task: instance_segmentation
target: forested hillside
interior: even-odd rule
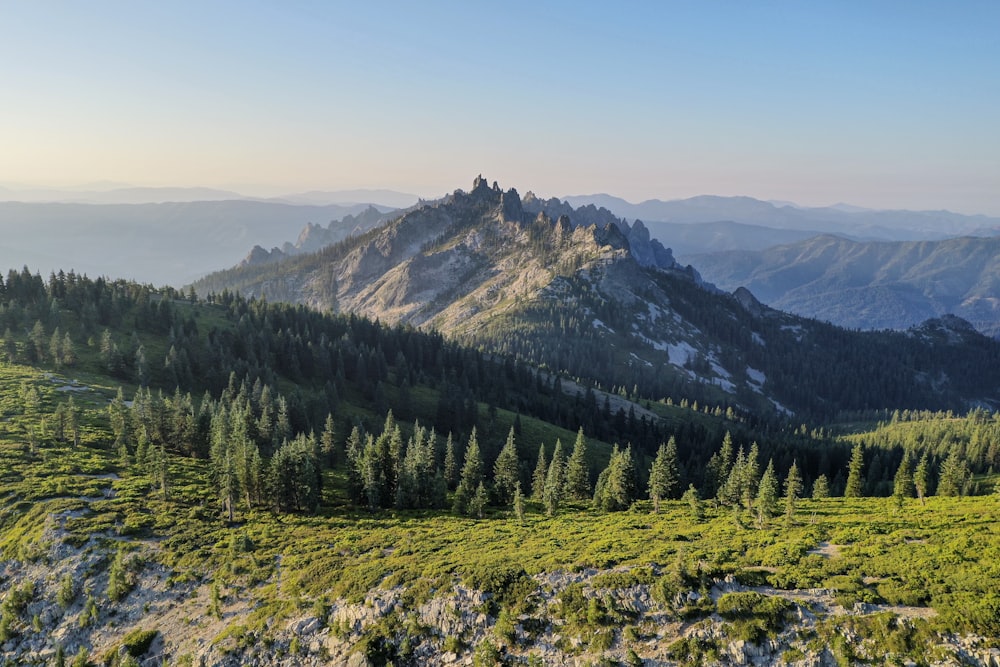
[[[995,596],[984,590],[995,545],[984,531],[956,520],[970,510],[986,518],[997,509],[990,470],[999,463],[992,439],[998,417],[979,410],[964,420],[912,412],[856,414],[895,429],[910,424],[954,424],[953,446],[920,447],[881,432],[844,436],[679,398],[651,402],[624,390],[607,393],[460,347],[435,334],[224,294],[210,303],[132,283],[56,273],[47,280],[22,270],[2,280],[0,471],[0,571],[6,590],[0,610],[0,647],[15,662],[129,663],[140,658],[176,664],[367,662],[412,664],[470,657],[478,664],[561,660],[570,655],[632,663],[641,658],[694,664],[723,654],[738,662],[757,656],[891,655],[919,660],[931,646],[943,655],[988,656],[982,637],[995,636]],[[872,549],[887,543],[904,545],[911,570],[889,553],[873,560]],[[858,639],[839,646],[830,641],[849,613]],[[808,600],[816,620],[794,620]]]

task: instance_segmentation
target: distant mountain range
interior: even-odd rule
[[[93,276],[112,275],[161,285],[183,285],[219,267],[237,263],[255,243],[266,247],[281,246],[307,224],[328,225],[349,215],[363,213],[369,205],[296,205],[270,201],[229,200],[147,204],[88,204],[0,202],[0,272],[25,265],[46,275],[53,270],[73,270]],[[383,213],[393,209],[378,207]]]
[[[910,242],[862,242],[826,235],[763,250],[722,252],[690,257],[707,279],[726,291],[744,286],[763,301],[776,308],[852,328],[873,329],[887,328],[904,329],[928,318],[951,313],[967,319],[979,330],[994,336],[1000,335],[1000,237],[984,238],[965,237],[938,241]]]
[[[575,207],[590,205],[606,208],[617,216],[632,220],[641,218],[656,235],[656,222],[689,224],[727,222],[800,232],[833,233],[861,240],[932,240],[967,235],[1000,235],[1000,218],[977,215],[970,216],[944,211],[869,210],[845,205],[817,208],[809,208],[757,200],[749,197],[702,196],[672,201],[651,200],[636,204],[606,194],[564,197],[565,201]]]
[[[292,193],[269,197],[248,196],[235,191],[200,187],[138,187],[119,184],[97,184],[74,189],[43,188],[20,186],[0,185],[0,201],[32,203],[123,204],[169,203],[242,200],[317,206],[324,206],[334,204],[349,206],[371,203],[384,208],[406,208],[418,202],[419,198],[415,195],[384,189],[364,189]]]
[[[607,387],[640,387],[646,396],[686,395],[720,404],[731,403],[799,414],[828,414],[845,409],[892,406],[993,404],[996,387],[993,375],[980,369],[1000,361],[1000,344],[985,337],[959,318],[936,319],[904,333],[859,333],[769,309],[744,288],[728,295],[703,282],[694,269],[682,266],[642,223],[627,223],[592,205],[574,209],[564,202],[520,195],[477,177],[470,192],[458,191],[443,200],[419,206],[368,231],[317,251],[260,263],[249,262],[211,275],[193,284],[201,296],[228,291],[366,316],[388,324],[403,324],[432,330],[484,350],[507,355]]]

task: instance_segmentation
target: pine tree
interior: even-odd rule
[[[488,503],[488,495],[484,483],[480,480],[475,492],[469,501],[468,506],[468,514],[477,518],[482,518],[484,509]]]
[[[622,450],[616,446],[613,451],[608,465],[599,477],[594,496],[594,502],[596,506],[605,511],[619,511],[628,509],[634,499],[635,473],[631,449],[631,445]]]
[[[679,481],[679,476],[677,466],[677,451],[675,438],[671,435],[668,444],[659,446],[657,455],[650,470],[648,492],[654,506],[654,513],[658,513],[660,501],[669,497],[673,492]]]
[[[61,352],[63,365],[72,367],[76,365],[77,361],[76,349],[69,332],[67,331],[64,336],[62,343],[62,347]]]
[[[466,514],[469,510],[469,505],[483,480],[483,464],[475,426],[473,428],[467,447],[460,480],[456,490],[453,510],[457,513]]]
[[[354,503],[364,502],[364,488],[361,474],[363,454],[363,446],[360,429],[354,425],[345,444],[345,456],[347,460],[348,476],[347,484],[349,496]]]
[[[864,461],[862,448],[860,443],[853,448],[851,459],[849,465],[849,472],[844,494],[844,497],[853,498],[862,497],[864,494],[864,478],[863,471]]]
[[[321,448],[326,466],[331,469],[337,466],[337,455],[335,445],[334,420],[332,413],[328,413],[321,436]]]
[[[452,434],[449,432],[446,442],[445,451],[443,476],[448,489],[452,490],[456,488],[458,481],[458,468],[456,452]]]
[[[788,522],[793,519],[797,503],[803,488],[803,481],[798,469],[796,461],[793,461],[786,476],[784,484],[785,504],[785,515]]]
[[[561,504],[564,485],[564,472],[565,464],[562,449],[561,440],[557,439],[553,454],[553,458],[548,467],[543,493],[543,502],[548,516],[553,516]]]
[[[912,497],[914,488],[913,468],[912,459],[908,450],[905,452],[894,477],[894,488],[893,495],[898,504],[902,504],[904,499]]]
[[[727,431],[724,436],[720,450],[711,456],[706,471],[706,482],[710,494],[714,495],[722,502],[723,489],[734,463],[734,455],[731,434]]]
[[[821,474],[814,480],[812,494],[813,499],[824,499],[829,497],[829,483],[826,474]]]
[[[769,462],[759,482],[756,498],[754,503],[757,514],[758,527],[763,527],[768,519],[775,514],[776,507],[778,496],[778,483],[772,458]]]
[[[704,517],[704,512],[700,498],[697,489],[690,483],[688,488],[683,495],[682,499],[688,506],[690,519],[696,523],[702,521]]]
[[[525,504],[524,497],[522,493],[520,483],[518,482],[515,488],[513,503],[514,514],[519,524],[523,524],[525,517]]]
[[[937,496],[956,497],[965,495],[970,476],[970,472],[959,447],[953,446],[949,455],[941,464],[937,492]]]
[[[499,505],[506,505],[512,503],[515,489],[519,487],[519,463],[514,438],[514,429],[511,427],[505,444],[494,463],[494,489]]]
[[[544,444],[540,444],[538,458],[532,477],[531,494],[531,499],[537,502],[542,502],[544,495],[544,488],[548,470],[548,465],[546,461]]]
[[[586,442],[582,426],[578,432],[573,451],[568,460],[565,473],[565,497],[572,500],[585,500],[591,498],[591,490],[589,472],[589,468],[586,457]]]
[[[931,478],[930,464],[928,452],[925,450],[914,472],[913,480],[915,489],[922,505],[925,503],[925,499],[929,492]]]

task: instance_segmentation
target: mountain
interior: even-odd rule
[[[773,307],[852,328],[869,329],[905,329],[929,318],[951,313],[967,319],[979,330],[993,336],[1000,335],[1000,238],[979,238],[967,237],[937,241],[913,242],[859,242],[833,236],[821,236],[800,242],[762,250],[733,251],[690,257],[706,278],[723,289],[730,290],[743,286]]]
[[[18,268],[28,265],[46,274],[53,270],[72,268],[81,273],[104,276],[112,266],[118,275],[151,283],[180,285],[191,281],[223,264],[231,264],[240,260],[254,243],[267,247],[280,246],[308,223],[326,223],[366,211],[367,205],[333,205],[317,206],[243,200],[142,204],[94,205],[83,204],[0,202],[0,268]]]
[[[841,204],[829,207],[809,208],[766,202],[747,197],[700,196],[687,199],[670,201],[650,200],[637,204],[604,194],[565,197],[565,201],[573,206],[593,205],[606,208],[618,216],[630,219],[687,224],[725,221],[771,228],[801,231],[823,231],[865,240],[930,240],[981,233],[990,234],[1000,223],[1000,219],[979,215],[971,216],[942,211],[868,210]]]
[[[199,187],[142,187],[113,185],[109,188],[97,185],[76,189],[24,188],[7,188],[0,185],[0,201],[14,201],[28,203],[74,203],[97,204],[134,204],[199,201],[220,201],[244,199],[253,199],[233,191]]]
[[[853,332],[772,310],[744,289],[728,295],[703,282],[697,271],[681,265],[642,223],[628,224],[596,206],[573,209],[563,202],[524,197],[477,177],[470,192],[458,191],[441,201],[420,206],[382,226],[319,251],[260,265],[243,265],[207,276],[193,285],[201,296],[231,290],[245,295],[309,305],[316,309],[355,313],[383,322],[439,331],[457,341],[538,364],[602,386],[628,387],[647,397],[689,396],[709,401],[806,414],[877,407],[956,406],[995,401],[1000,373],[982,373],[1000,357],[1000,345],[972,331],[959,331],[947,340],[904,334]]]

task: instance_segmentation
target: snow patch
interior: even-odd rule
[[[746,370],[746,373],[752,383],[762,386],[766,380],[766,376],[763,372],[748,366]]]
[[[697,355],[697,350],[687,342],[681,342],[681,343],[665,346],[669,356],[670,363],[676,366],[682,366]]]

